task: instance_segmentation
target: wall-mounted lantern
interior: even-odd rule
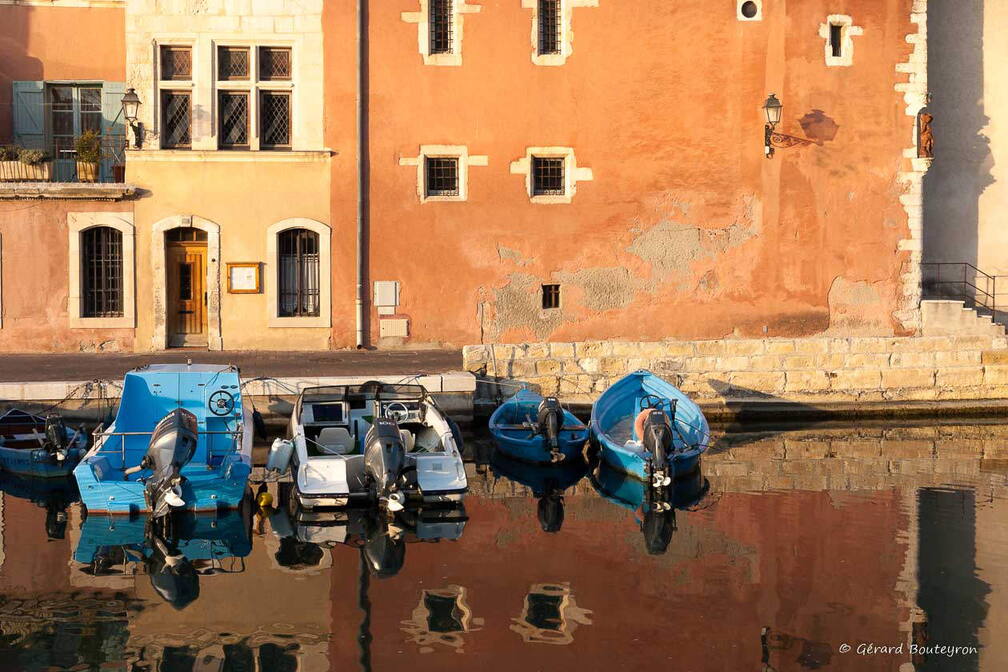
[[[774,93],[770,93],[763,106],[767,122],[765,126],[764,147],[766,159],[772,158],[775,152],[775,148],[785,148],[797,145],[803,145],[818,144],[813,141],[776,132],[776,126],[780,123],[783,105]]]
[[[133,131],[134,135],[134,147],[139,150],[142,146],[142,129],[141,125],[138,121],[138,113],[141,102],[134,88],[130,87],[125,93],[121,101],[123,116]]]

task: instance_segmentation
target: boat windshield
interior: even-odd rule
[[[302,400],[306,403],[358,399],[387,401],[392,400],[417,400],[425,396],[426,392],[425,388],[419,385],[388,383],[377,381],[369,381],[359,385],[348,385],[326,386],[307,388],[302,392]]]

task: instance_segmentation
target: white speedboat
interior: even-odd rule
[[[314,387],[303,390],[295,404],[286,439],[274,440],[266,467],[276,473],[292,473],[292,503],[309,510],[318,507],[338,507],[369,501],[394,512],[400,510],[409,502],[422,502],[428,504],[461,502],[468,487],[462,455],[462,441],[457,426],[444,415],[426,389],[419,385],[395,384],[371,381],[358,385]]]

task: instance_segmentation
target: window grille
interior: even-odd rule
[[[290,80],[292,76],[291,49],[286,47],[260,47],[258,52],[259,60],[259,79],[264,81],[285,80]]]
[[[532,185],[533,195],[564,195],[566,191],[564,172],[564,158],[556,157],[532,157]]]
[[[162,125],[161,140],[163,148],[189,148],[191,144],[191,102],[190,93],[182,91],[161,91],[161,121]]]
[[[562,0],[538,0],[538,19],[539,55],[560,54],[562,41],[561,31],[563,24],[562,16],[563,6]]]
[[[220,47],[218,50],[218,78],[222,80],[245,80],[249,79],[249,49],[244,47]]]
[[[219,143],[222,148],[237,149],[247,149],[249,145],[249,123],[248,92],[221,91],[220,96],[219,116],[220,120]]]
[[[165,45],[160,47],[161,63],[161,73],[160,77],[162,81],[173,80],[191,80],[192,76],[192,68],[191,47],[169,46]]]
[[[542,309],[552,309],[560,307],[560,284],[544,284],[542,287]]]
[[[451,54],[453,50],[453,0],[430,0],[430,15],[429,19],[430,31],[430,54]]]
[[[259,115],[260,135],[260,144],[262,148],[289,148],[291,144],[291,117],[290,94],[285,92],[262,91],[260,97]]]
[[[300,317],[319,316],[320,304],[319,249],[319,234],[306,229],[289,229],[278,234],[278,315],[282,317]]]
[[[452,157],[426,157],[425,161],[426,175],[426,196],[459,196],[458,158]]]
[[[82,316],[92,318],[123,317],[123,273],[122,234],[118,230],[108,227],[94,227],[81,232],[81,240]]]

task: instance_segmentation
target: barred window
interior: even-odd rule
[[[95,318],[123,317],[123,255],[122,232],[110,227],[94,227],[81,232],[81,280],[82,317]]]
[[[430,42],[430,54],[449,54],[453,52],[453,0],[430,0],[429,12]]]
[[[164,90],[161,93],[161,144],[162,148],[170,149],[189,148],[191,144],[191,97],[189,92]]]
[[[313,231],[298,228],[284,231],[278,234],[278,316],[283,317],[319,317],[320,305],[320,264],[319,235]]]
[[[565,174],[565,159],[561,157],[542,157],[532,156],[532,191],[534,196],[545,195],[564,195],[566,191]]]
[[[288,92],[262,91],[260,96],[259,117],[261,147],[265,149],[283,149],[290,148],[291,142],[291,97]]]
[[[561,31],[563,24],[562,18],[563,4],[562,0],[538,0],[538,42],[540,55],[560,54],[562,41]]]
[[[176,80],[192,80],[192,68],[191,47],[163,45],[160,49],[160,60],[161,68],[160,77],[161,81]]]
[[[425,157],[425,165],[426,185],[425,189],[427,197],[448,196],[459,196],[459,159],[455,157]]]
[[[247,92],[241,91],[221,91],[219,97],[220,102],[219,109],[219,144],[221,148],[232,149],[249,149],[249,97]]]
[[[292,76],[291,49],[287,47],[260,47],[258,52],[259,66],[259,79],[263,81],[290,80]]]
[[[249,48],[245,47],[218,47],[218,78],[221,80],[249,80],[250,60]]]

